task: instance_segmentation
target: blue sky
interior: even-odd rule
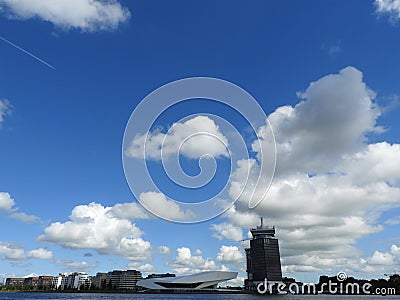
[[[342,269],[354,276],[369,278],[393,271],[400,264],[399,215],[400,193],[399,187],[400,167],[398,105],[400,59],[399,1],[253,1],[249,4],[238,1],[60,1],[59,6],[50,6],[48,1],[37,3],[2,0],[0,4],[0,36],[50,64],[54,69],[4,41],[0,40],[0,228],[0,277],[82,270],[91,273],[129,267],[152,272],[174,272],[182,274],[211,269],[230,269],[244,276],[243,245],[237,240],[247,237],[248,228],[258,224],[258,216],[263,215],[267,224],[276,225],[281,248],[284,275],[304,280],[316,280],[319,274],[333,274]],[[218,78],[234,83],[251,94],[269,117],[277,141],[277,170],[268,196],[256,209],[248,210],[246,194],[226,213],[214,219],[195,224],[181,224],[164,221],[145,212],[134,197],[125,179],[121,153],[125,127],[134,109],[146,95],[165,84],[180,79],[199,76]],[[214,126],[204,128],[233,141],[213,114],[236,125],[249,150],[257,137],[258,126],[252,133],[247,122],[222,105],[199,99],[172,107],[156,121],[157,128],[164,134],[175,123],[182,124],[193,118],[181,119],[189,115],[208,116]],[[236,160],[229,164],[223,156],[215,158],[218,164],[216,182],[198,194],[204,197],[217,193],[232,168],[232,176],[228,181],[229,192],[224,196],[234,198],[235,191],[231,184],[241,185],[243,181]],[[176,191],[162,171],[159,161],[149,159],[155,177],[166,193]],[[180,159],[185,170],[190,174],[198,172],[197,159],[183,155]],[[161,195],[150,194],[150,201],[160,201],[172,214],[175,208]],[[249,154],[255,171],[259,166],[256,149]],[[193,191],[178,189],[181,197],[193,197]],[[260,130],[257,138],[264,139]]]

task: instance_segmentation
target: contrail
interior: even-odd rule
[[[15,44],[1,36],[0,35],[0,39],[12,46],[23,52],[28,55],[42,63],[51,68],[55,70],[56,68],[50,64],[43,60],[31,53]]]

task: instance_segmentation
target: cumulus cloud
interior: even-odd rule
[[[3,99],[0,99],[0,129],[4,120],[5,116],[10,113],[11,109],[11,106],[8,100]]]
[[[48,250],[43,248],[39,248],[39,249],[29,251],[27,254],[27,255],[29,258],[44,259],[50,259],[53,257],[53,253],[52,252]]]
[[[243,192],[236,203],[225,215],[233,225],[247,228],[257,225],[259,221],[258,216],[264,216],[266,223],[276,226],[282,252],[284,271],[291,272],[325,270],[353,263],[363,254],[354,246],[357,240],[370,234],[383,230],[383,225],[377,222],[382,212],[400,206],[400,190],[398,186],[400,175],[400,153],[398,144],[380,143],[368,143],[368,135],[378,134],[384,130],[376,124],[381,111],[374,101],[375,94],[363,80],[363,73],[352,67],[347,67],[338,73],[326,76],[310,84],[304,92],[298,94],[300,101],[296,106],[279,107],[268,116],[276,137],[277,149],[277,173],[266,197],[264,198],[263,177],[258,178],[260,151],[255,142],[253,148],[259,154],[256,159],[238,161],[238,167],[232,177],[230,192],[231,198],[236,198],[244,187]],[[264,200],[254,209],[249,211],[248,204],[254,192],[255,198]],[[263,140],[267,124],[258,131],[262,147],[268,147]],[[253,189],[258,179],[260,188]]]
[[[8,16],[12,18],[23,19],[21,20],[36,18],[51,23],[55,26],[66,30],[73,29],[77,29],[89,32],[101,30],[115,30],[122,24],[128,21],[131,15],[128,9],[124,7],[116,0],[57,0],[59,1],[47,0],[36,1],[28,0],[0,0],[0,10]]]
[[[26,252],[24,247],[22,246],[11,243],[5,242],[0,242],[0,256],[7,260],[17,260],[40,259],[50,259],[53,257],[53,253],[50,251],[44,248],[35,249],[30,251]]]
[[[205,155],[210,155],[214,157],[225,156],[229,155],[227,150],[228,144],[228,140],[220,131],[216,123],[210,118],[206,116],[197,116],[182,123],[177,122],[173,124],[167,133],[163,133],[159,130],[154,131],[147,134],[140,135],[134,138],[129,147],[124,154],[130,157],[142,159],[146,150],[146,158],[157,160],[161,160],[161,148],[163,157],[180,154],[188,158],[197,159]]]
[[[15,202],[13,198],[11,198],[10,194],[5,192],[0,192],[0,210],[1,210],[5,211],[10,212],[15,204]]]
[[[379,251],[375,251],[370,257],[357,259],[347,262],[348,264],[342,269],[348,272],[356,272],[358,275],[360,272],[367,273],[377,274],[380,276],[385,273],[392,272],[392,266],[398,265],[400,262],[400,247],[396,245],[392,245],[388,251],[384,252]]]
[[[220,240],[225,239],[223,238],[230,239],[235,241],[239,241],[243,239],[243,235],[242,230],[240,227],[235,226],[230,223],[223,222],[225,223],[216,224],[212,224],[210,228],[213,232],[214,230],[213,237],[214,237]]]
[[[156,270],[156,268],[152,265],[148,263],[144,264],[141,264],[137,262],[133,262],[128,264],[128,269],[134,269],[139,271],[148,273],[157,271]]]
[[[141,205],[137,203],[132,202],[130,203],[124,203],[120,204],[118,203],[113,206],[110,211],[114,216],[120,219],[134,220],[135,219],[145,219],[149,218],[149,215]]]
[[[177,248],[177,255],[172,262],[167,263],[167,265],[174,268],[174,272],[178,274],[183,274],[194,273],[202,271],[213,270],[217,269],[215,262],[209,258],[205,259],[200,255],[192,255],[190,248],[185,247]]]
[[[278,158],[277,164],[279,173],[288,172],[300,172],[311,173],[328,171],[347,153],[353,153],[361,149],[368,133],[382,131],[381,127],[376,126],[376,121],[380,114],[380,109],[374,102],[375,94],[366,84],[363,80],[363,74],[358,70],[352,67],[346,67],[337,74],[328,75],[310,84],[304,92],[297,93],[301,100],[295,107],[289,106],[280,107],[268,116],[276,138]],[[257,134],[262,141],[267,128],[262,127]],[[258,152],[261,150],[256,148],[254,150]],[[254,142],[254,146],[259,145]]]
[[[222,263],[226,263],[230,264],[235,263],[241,263],[245,261],[245,257],[242,251],[241,252],[237,246],[228,246],[222,245],[224,246],[221,246],[219,251],[217,255],[217,260]]]
[[[157,215],[162,215],[162,216],[171,220],[177,220],[181,221],[190,220],[194,216],[192,211],[188,210],[184,211],[180,208],[179,204],[171,200],[168,200],[164,194],[156,192],[147,192],[140,194],[139,198],[142,204],[151,211]]]
[[[158,252],[161,254],[171,254],[171,251],[169,247],[165,246],[159,246],[158,248]]]
[[[375,0],[374,5],[375,3],[376,11],[379,14],[385,14],[389,15],[389,16],[392,21],[397,21],[400,17],[400,1],[398,0]]]
[[[377,251],[375,251],[373,255],[369,260],[368,258],[368,263],[374,265],[394,265],[395,263],[395,258],[393,254],[391,253],[384,253]],[[392,246],[396,247],[395,245]]]
[[[81,205],[74,208],[70,216],[70,220],[64,223],[58,222],[53,223],[45,229],[45,234],[39,237],[39,240],[45,241],[57,244],[67,248],[78,249],[93,249],[104,254],[116,254],[131,260],[145,260],[149,258],[151,247],[150,243],[141,238],[143,232],[134,224],[124,218],[117,218],[114,213],[113,207],[104,207],[100,204],[94,203],[87,205]]]

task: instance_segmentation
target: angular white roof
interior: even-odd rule
[[[199,273],[185,276],[171,277],[155,278],[140,280],[137,282],[137,286],[140,286],[149,289],[161,290],[162,289],[203,289],[228,280],[236,278],[238,273],[237,272],[217,271],[207,271]]]

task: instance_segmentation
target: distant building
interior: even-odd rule
[[[75,272],[71,274],[70,274],[67,279],[67,285],[68,289],[79,289],[77,290],[85,289],[89,289],[91,285],[91,281],[90,276],[85,273],[81,272]]]
[[[134,270],[128,270],[123,272],[122,273],[120,278],[119,287],[117,288],[122,289],[136,289],[136,284],[138,280],[142,279],[142,275],[140,271]]]
[[[67,289],[67,283],[69,274],[72,274],[70,273],[59,273],[59,275],[53,277],[53,283],[52,285],[54,289],[62,290]]]
[[[121,270],[115,270],[107,273],[106,282],[106,287],[109,289],[117,289],[119,288],[119,284],[123,271]]]
[[[37,277],[37,281],[36,286],[42,289],[44,289],[51,288],[53,283],[54,277],[55,276],[43,276],[45,275]]]
[[[100,272],[95,275],[97,276],[93,276],[92,279],[92,285],[93,287],[98,289],[102,289],[106,288],[106,285],[107,273],[100,273]]]
[[[13,278],[6,278],[5,285],[7,287],[19,285],[23,285],[25,281],[25,278],[19,278],[15,277]]]
[[[39,287],[38,286],[39,277],[29,277],[25,278],[25,279],[23,284],[25,285],[29,285],[35,288]]]
[[[113,289],[136,289],[136,284],[138,280],[142,279],[142,275],[140,271],[134,270],[128,270],[124,271],[120,270],[113,270],[115,271],[108,272],[106,278],[106,288]]]
[[[74,272],[72,273],[61,273],[57,276],[53,277],[52,281],[52,285],[54,289],[62,289],[60,290],[69,289],[78,289],[76,290],[85,289],[89,289],[91,286],[91,280],[90,276],[85,273],[81,272]]]
[[[263,221],[262,217],[260,226],[249,229],[253,237],[250,241],[250,248],[246,249],[246,259],[248,279],[244,281],[246,289],[253,290],[260,282],[264,282],[266,279],[269,283],[282,282],[282,276],[279,247],[278,240],[275,236],[275,227],[264,226]]]

